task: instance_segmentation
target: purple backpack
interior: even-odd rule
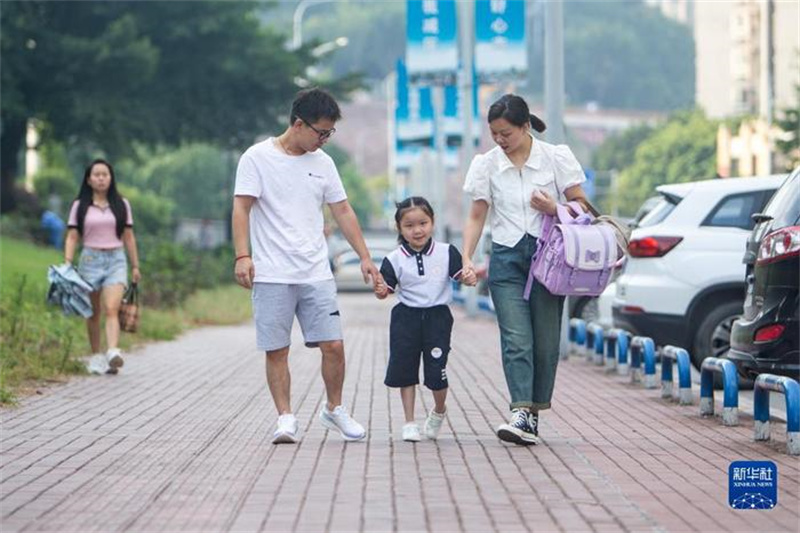
[[[616,237],[612,228],[605,224],[592,224],[594,217],[588,213],[576,202],[567,203],[578,216],[573,218],[565,206],[558,204],[556,216],[546,215],[537,249],[532,260],[524,295],[525,300],[529,299],[534,277],[552,294],[569,296],[576,295],[597,296],[604,291],[620,258]]]

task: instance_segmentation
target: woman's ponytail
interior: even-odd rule
[[[530,122],[531,126],[536,132],[541,133],[546,130],[546,125],[544,121],[532,113],[530,113]]]

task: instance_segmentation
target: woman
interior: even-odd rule
[[[496,311],[501,338],[502,361],[510,396],[511,421],[498,427],[497,434],[501,440],[522,445],[539,443],[539,412],[550,407],[559,355],[560,329],[564,298],[550,294],[541,284],[534,282],[529,301],[524,300],[523,294],[532,257],[536,249],[545,214],[555,214],[557,201],[562,198],[588,206],[581,184],[586,180],[582,168],[568,147],[564,145],[555,146],[535,139],[530,130],[545,131],[545,122],[530,113],[526,102],[519,96],[506,94],[489,108],[488,122],[496,147],[472,161],[463,188],[473,199],[464,231],[464,277],[475,270],[472,257],[490,209],[492,247],[489,268],[489,288]]]
[[[64,255],[65,263],[72,264],[78,241],[82,240],[82,250],[77,272],[95,289],[90,295],[94,315],[87,320],[87,328],[93,355],[88,366],[90,372],[100,374],[108,372],[115,375],[124,363],[118,344],[120,331],[119,310],[128,279],[128,264],[124,248],[132,265],[132,281],[137,284],[141,278],[136,242],[132,226],[133,220],[130,205],[117,191],[113,168],[107,161],[98,158],[86,168],[80,191],[70,210]],[[105,354],[101,353],[101,308],[105,315],[105,328],[107,347]]]

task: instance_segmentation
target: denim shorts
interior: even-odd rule
[[[342,340],[341,320],[336,297],[336,285],[333,279],[305,284],[253,283],[252,300],[256,328],[257,346],[259,350],[272,351],[290,346],[292,327],[296,315],[307,347],[316,347],[322,342]]]
[[[127,258],[123,248],[105,249],[84,248],[81,253],[78,268],[79,273],[97,292],[103,288],[118,284],[127,285]]]

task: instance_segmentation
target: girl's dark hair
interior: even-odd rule
[[[292,104],[290,115],[290,126],[300,119],[312,124],[323,118],[335,122],[341,119],[341,112],[337,102],[331,94],[324,90],[319,88],[312,88],[298,92]]]
[[[124,231],[127,220],[127,208],[122,198],[117,191],[114,171],[112,165],[104,159],[95,159],[86,167],[82,184],[77,198],[75,199],[79,202],[77,213],[77,229],[79,234],[83,235],[85,217],[89,207],[93,202],[93,191],[89,183],[89,179],[92,170],[95,165],[100,164],[107,166],[111,177],[111,181],[107,195],[109,206],[116,219],[116,231],[117,237],[121,238]]]
[[[512,94],[506,94],[490,106],[488,114],[488,123],[501,118],[516,126],[521,127],[529,123],[534,130],[542,134],[546,129],[546,125],[543,120],[531,113],[527,104],[522,97]]]
[[[400,230],[400,223],[405,213],[412,209],[417,208],[421,209],[426,214],[434,221],[434,211],[430,203],[425,198],[417,196],[406,198],[406,199],[396,204],[395,220],[398,231],[398,242],[403,243],[405,241]]]

